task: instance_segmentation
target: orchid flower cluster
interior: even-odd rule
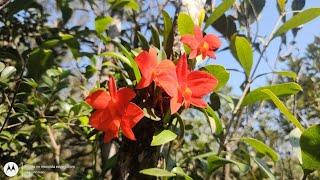
[[[171,114],[178,112],[181,107],[188,108],[192,105],[201,108],[207,107],[207,103],[201,98],[210,93],[218,85],[218,81],[212,74],[198,70],[191,70],[186,59],[192,59],[201,54],[203,60],[208,56],[215,59],[215,51],[222,45],[218,37],[212,34],[209,34],[203,37],[202,31],[199,26],[194,25],[194,34],[187,34],[181,37],[181,42],[186,45],[191,49],[189,56],[183,54],[176,64],[172,61],[167,59],[158,63],[156,49],[150,47],[149,51],[142,51],[135,59],[142,75],[143,76],[134,89],[137,91],[145,89],[153,91],[155,85],[161,89],[156,99],[164,99],[156,102],[161,102],[161,112],[164,109],[170,110]],[[96,129],[104,132],[104,142],[108,142],[114,138],[119,138],[119,128],[127,139],[136,140],[135,136],[132,129],[144,116],[144,111],[136,104],[130,101],[136,96],[136,92],[129,88],[121,88],[117,90],[115,79],[111,76],[108,83],[108,91],[101,89],[91,93],[86,99],[87,103],[92,106],[95,110],[90,117],[90,125]],[[147,95],[144,100],[155,102],[155,99],[150,100]],[[162,103],[168,98],[169,103]],[[169,105],[171,107],[163,107]]]

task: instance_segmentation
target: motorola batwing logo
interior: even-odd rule
[[[18,173],[19,169],[16,163],[12,162],[9,162],[5,164],[4,168],[4,172],[7,176],[12,177],[16,175]]]

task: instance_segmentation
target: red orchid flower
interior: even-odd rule
[[[199,55],[200,53],[202,54],[202,58],[203,60],[208,56],[215,59],[216,57],[214,51],[218,49],[221,45],[221,43],[220,39],[216,36],[212,34],[208,34],[203,37],[203,33],[198,25],[194,25],[194,35],[188,34],[182,36],[181,41],[183,44],[188,45],[191,49],[191,51],[188,58],[192,59]]]
[[[179,83],[178,91],[176,96],[172,97],[170,101],[170,106],[172,114],[178,111],[184,101],[185,108],[189,108],[190,104],[202,108],[207,107],[207,103],[202,99],[202,96],[206,95],[211,92],[218,84],[218,80],[212,75],[208,73],[197,70],[191,72],[188,66],[187,59],[185,54],[183,54],[178,63],[176,67],[177,78]]]
[[[151,48],[150,47],[149,52],[145,51],[141,52],[135,59],[136,62],[142,74],[142,77],[136,88],[139,89],[145,88],[151,84],[152,80],[154,80],[157,86],[161,87],[168,95],[172,97],[176,94],[177,84],[177,79],[175,70],[175,66],[173,62],[169,60],[165,60],[161,61],[158,65],[157,54],[155,48]]]
[[[118,133],[120,127],[123,134],[128,138],[132,140],[136,140],[136,139],[131,129],[143,118],[144,114],[140,107],[130,101],[136,96],[135,92],[129,88],[120,88],[117,92],[117,87],[114,78],[110,76],[110,79],[108,83],[109,87],[109,93],[103,90],[99,90],[92,93],[86,98],[86,102],[96,109],[90,117],[90,125],[96,129],[100,130],[105,132],[104,142],[108,142],[114,137],[118,138]]]

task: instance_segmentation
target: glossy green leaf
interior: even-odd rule
[[[258,152],[260,153],[268,156],[275,162],[278,160],[278,156],[277,153],[268,146],[262,142],[258,140],[251,138],[242,138],[240,139],[248,144]]]
[[[272,180],[276,180],[276,179],[271,171],[264,161],[259,158],[255,157],[251,157],[257,164],[260,169]]]
[[[158,146],[174,140],[175,138],[176,140],[177,135],[171,131],[164,129],[166,130],[161,130],[156,132],[153,136],[152,143],[151,141],[151,146]]]
[[[163,19],[164,23],[164,27],[163,38],[164,49],[166,49],[168,41],[168,39],[170,36],[171,32],[173,32],[172,28],[173,24],[173,23],[169,15],[166,11],[162,11]]]
[[[131,66],[134,72],[137,82],[141,79],[141,75],[138,67],[135,61],[132,57],[128,50],[121,44],[120,43],[115,41],[111,41],[112,43],[116,45],[119,49],[125,56],[130,62]]]
[[[178,29],[181,36],[187,34],[194,34],[194,23],[192,19],[188,14],[180,13],[178,17]]]
[[[150,47],[148,42],[146,38],[144,38],[146,37],[142,35],[141,32],[138,31],[137,33],[139,41],[143,50],[148,51]]]
[[[269,86],[266,86],[258,88],[248,93],[245,97],[241,105],[241,109],[242,108],[248,105],[252,105],[256,103],[257,102],[270,99],[270,97],[266,94],[260,91],[267,88],[269,90],[278,97],[283,97],[292,95],[297,93],[300,91],[302,91],[302,88],[297,83],[289,82],[291,83],[286,83]]]
[[[289,135],[289,141],[291,145],[299,160],[300,164],[302,164],[302,155],[300,145],[300,139],[302,132],[297,128],[296,128],[292,130]]]
[[[176,174],[185,178],[185,180],[192,180],[192,178],[185,173],[181,167],[175,167],[171,170],[171,174],[172,173]]]
[[[220,17],[229,9],[231,8],[235,1],[236,0],[226,0],[222,2],[211,14],[208,18],[206,22],[203,30],[207,29],[211,24],[212,24]]]
[[[145,169],[140,171],[139,173],[152,176],[163,177],[172,177],[177,175],[166,170],[157,168],[148,168],[150,169]]]
[[[232,111],[233,109],[234,111],[235,105],[233,99],[229,96],[225,95],[221,93],[218,93],[219,96],[226,100],[228,104]]]
[[[62,41],[65,42],[72,53],[74,57],[74,58],[78,58],[80,55],[80,43],[78,41],[73,35],[69,34],[64,34],[60,32],[59,31],[59,36],[60,36]]]
[[[280,8],[280,12],[283,12],[285,10],[286,2],[288,0],[277,0],[278,6]]]
[[[230,72],[226,71],[226,70],[223,66],[219,65],[207,65],[209,66],[205,66],[200,69],[201,70],[205,71],[211,74],[217,78],[218,82],[217,88],[216,86],[214,90],[215,91],[216,91],[225,86],[227,83],[230,77]]]
[[[113,20],[114,19],[108,16],[100,16],[96,18],[94,23],[96,31],[99,34],[101,34],[106,31],[106,30],[110,24]]]
[[[60,40],[58,39],[50,39],[52,40],[48,40],[41,44],[41,47],[46,48],[50,48],[55,46],[59,44]]]
[[[112,52],[104,52],[100,54],[99,55],[99,56],[103,56],[112,57],[120,60],[124,63],[125,63],[132,68],[132,65],[129,59],[121,54],[120,53]]]
[[[278,98],[274,93],[271,93],[273,92],[267,89],[263,89],[265,90],[260,90],[263,92],[267,94],[271,99],[274,103],[287,118],[298,128],[299,128],[303,133],[304,129],[300,123],[290,112],[286,107]]]
[[[216,156],[215,155],[213,156],[208,157],[207,161],[208,165],[208,171],[211,173],[217,169],[227,164],[231,163],[235,164],[238,168],[241,176],[245,174],[250,170],[250,166],[247,165],[236,161],[230,160]]]
[[[157,29],[153,24],[151,27],[152,39],[152,43],[156,48],[161,49],[161,42],[159,33]]]
[[[310,173],[319,169],[320,169],[320,124],[319,124],[311,127],[310,127],[303,132],[300,138],[300,145],[302,153],[302,160],[303,164],[302,165],[304,170],[308,173]]]
[[[201,109],[203,108],[200,109],[205,115],[207,119],[207,123],[208,122],[211,129],[211,132],[216,134],[218,137],[222,135],[223,131],[222,123],[219,118],[214,111],[208,104],[206,109],[205,107],[202,111]]]
[[[250,74],[253,62],[253,54],[251,46],[249,42],[246,38],[238,36],[237,36],[235,40],[235,46],[237,57],[247,76],[248,78],[250,75]]]
[[[61,128],[70,128],[64,123],[59,122],[54,124],[53,123],[52,128],[56,129]]]
[[[291,18],[278,28],[278,30],[274,33],[273,38],[274,38],[286,32],[291,29],[295,28],[308,22],[316,18],[320,15],[320,8],[311,8],[299,13]]]

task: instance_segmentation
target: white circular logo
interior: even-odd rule
[[[18,173],[19,169],[16,163],[14,162],[9,162],[5,164],[4,168],[4,172],[7,176],[12,177],[16,175]]]

